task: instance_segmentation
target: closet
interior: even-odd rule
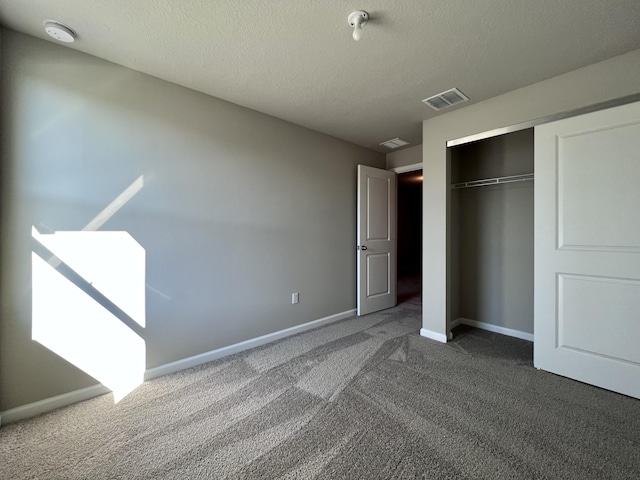
[[[451,329],[459,324],[465,324],[533,341],[534,294],[534,132],[531,128],[450,148],[450,173],[451,185],[449,262],[450,274],[449,294]]]

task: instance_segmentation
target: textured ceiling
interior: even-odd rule
[[[580,67],[640,48],[640,0],[398,0],[394,1],[240,0],[0,0],[0,22],[3,26],[54,42],[44,32],[42,20],[55,19],[75,29],[80,37],[70,47],[125,66],[378,151],[388,151],[378,143],[397,136],[421,144],[421,121],[439,114],[421,103],[422,99],[456,86],[476,102]],[[372,17],[359,42],[353,41],[346,17],[355,9],[366,9]]]

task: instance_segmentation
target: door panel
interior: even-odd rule
[[[390,257],[389,253],[384,253],[380,254],[367,254],[367,267],[368,271],[367,280],[367,297],[369,298],[379,295],[386,295],[390,293],[390,281],[389,277],[391,269],[390,266]]]
[[[637,340],[640,336],[640,182],[640,102],[542,125],[535,129],[535,320],[534,364],[538,368],[635,397],[640,399],[640,351]]]
[[[387,241],[390,237],[389,212],[389,178],[382,179],[369,176],[366,177],[367,185],[367,228],[366,241],[377,240]]]
[[[619,359],[640,364],[640,349],[637,341],[640,337],[640,304],[640,282],[617,278],[559,274],[558,279],[558,346],[592,353],[613,359]],[[607,318],[606,322],[597,320]]]
[[[358,165],[358,172],[357,266],[358,272],[357,298],[358,316],[395,306],[396,302],[396,242],[396,173],[384,170]]]
[[[637,183],[637,171],[640,158],[637,151],[625,153],[625,148],[636,149],[640,135],[640,124],[635,124],[578,133],[558,138],[558,191],[559,247],[565,249],[626,250],[640,250],[640,237],[638,233],[640,221],[640,189]],[[587,169],[584,161],[591,157]]]

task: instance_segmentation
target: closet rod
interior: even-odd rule
[[[534,174],[532,173],[530,174],[526,174],[511,176],[499,177],[477,180],[465,182],[456,183],[451,186],[452,189],[456,189],[476,187],[516,182],[529,181],[534,180]]]

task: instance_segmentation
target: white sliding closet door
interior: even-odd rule
[[[542,125],[535,128],[535,281],[534,364],[538,368],[631,396],[640,397],[640,102]]]

